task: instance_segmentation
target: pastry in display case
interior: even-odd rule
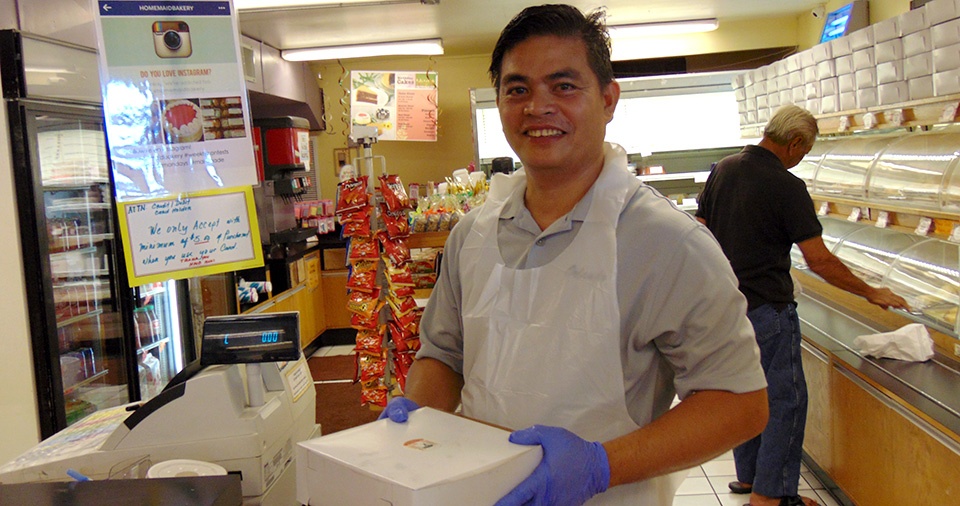
[[[828,143],[835,144],[823,157],[816,172],[812,193],[862,200],[866,198],[866,180],[870,169],[881,152],[899,137],[881,134],[851,137],[833,141],[821,141],[824,145]]]
[[[960,130],[951,128],[905,135],[886,147],[879,155],[869,173],[866,188],[868,201],[878,204],[903,206],[912,209],[941,210],[940,194],[947,174],[952,174],[960,156],[956,151],[960,144]]]

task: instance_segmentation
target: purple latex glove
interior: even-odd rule
[[[606,451],[600,443],[586,441],[564,428],[535,425],[529,428],[513,432],[509,438],[511,442],[524,445],[541,445],[543,449],[543,458],[532,474],[496,503],[496,506],[533,505],[553,506],[570,505],[581,505],[595,495],[607,490],[610,479],[610,470]]]
[[[404,397],[395,397],[390,400],[385,408],[378,417],[378,420],[387,418],[396,423],[405,423],[408,419],[408,414],[421,407],[414,402]]]

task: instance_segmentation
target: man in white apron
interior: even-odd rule
[[[511,176],[495,175],[486,204],[460,221],[446,242],[439,280],[421,321],[422,348],[408,375],[406,397],[394,399],[384,413],[395,421],[404,422],[407,410],[426,405],[453,412],[462,402],[463,415],[516,430],[509,438],[515,443],[543,445],[544,458],[537,470],[497,504],[588,504],[670,505],[683,474],[669,475],[706,461],[759,433],[767,420],[765,384],[751,327],[731,268],[711,235],[692,218],[627,172],[624,150],[602,141],[620,95],[613,77],[601,12],[585,18],[575,7],[553,5],[527,8],[502,31],[491,66],[504,133],[525,167]],[[684,400],[670,410],[676,392]]]

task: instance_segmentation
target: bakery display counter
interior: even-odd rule
[[[854,504],[952,504],[955,500],[955,488],[960,478],[960,395],[960,364],[940,350],[933,359],[922,363],[873,358],[861,355],[852,344],[856,336],[892,330],[910,321],[901,315],[874,307],[860,299],[831,287],[804,274],[799,274],[805,293],[797,299],[803,338],[801,355],[809,393],[809,404],[804,451],[813,464],[812,469],[824,472]],[[903,487],[902,483],[923,483],[922,492],[914,487]]]
[[[828,249],[839,258],[856,275],[873,287],[886,287],[905,298],[912,309],[912,313],[900,312],[907,318],[934,328],[956,339],[960,334],[957,324],[957,313],[960,306],[960,245],[946,240],[921,236],[889,228],[882,228],[829,217],[819,217],[823,228],[822,236]],[[797,270],[819,280],[818,276],[809,270],[798,247],[794,246],[791,253],[792,266]]]

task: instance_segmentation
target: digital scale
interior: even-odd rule
[[[296,502],[294,450],[296,443],[319,436],[319,427],[315,422],[316,397],[311,373],[301,352],[298,311],[255,315],[208,317],[204,323],[200,358],[175,376],[159,395],[148,401],[97,411],[51,437],[0,468],[0,484],[71,480],[78,473],[93,480],[143,478],[151,465],[172,459],[187,459],[214,463],[240,477],[244,505],[290,505]]]

